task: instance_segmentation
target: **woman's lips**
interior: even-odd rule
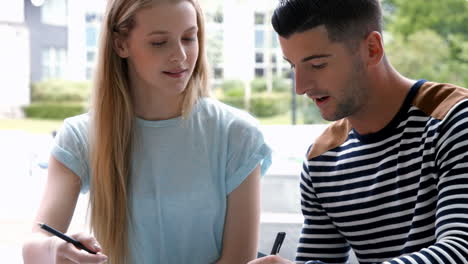
[[[184,75],[187,71],[186,69],[184,70],[180,69],[182,70],[175,70],[167,71],[163,71],[164,74],[172,78],[180,78],[184,76]]]

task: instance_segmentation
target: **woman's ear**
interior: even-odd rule
[[[382,60],[384,56],[384,51],[382,35],[378,32],[376,31],[372,31],[374,32],[369,33],[365,41],[366,45],[365,46],[366,52],[365,56],[369,66],[375,65],[379,64]]]
[[[113,38],[113,47],[116,53],[122,58],[128,58],[129,54],[128,45],[127,40],[117,36]]]

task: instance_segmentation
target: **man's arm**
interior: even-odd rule
[[[436,155],[435,166],[438,179],[437,190],[438,188],[436,215],[435,225],[436,229],[436,243],[429,247],[405,256],[400,257],[383,263],[386,264],[413,263],[424,264],[450,264],[467,263],[468,259],[468,100],[457,106],[458,110],[453,112],[441,126],[439,139],[436,143]]]
[[[309,171],[308,161],[306,160],[303,165],[303,169],[301,175],[300,189],[301,193],[301,204],[304,220],[297,250],[296,257],[296,263],[303,263],[310,260],[319,260],[326,263],[344,263],[348,260],[350,247],[343,236],[338,231],[333,223],[320,204],[314,190]]]
[[[320,205],[314,191],[310,178],[308,166],[308,161],[306,160],[303,165],[301,176],[300,188],[301,192],[301,206],[304,217],[304,221],[296,255],[296,263],[304,263],[311,260],[316,260],[328,263],[346,263],[348,259],[349,246],[344,238],[340,235],[328,216]],[[291,264],[294,263],[276,255],[271,255],[250,262],[247,264]]]

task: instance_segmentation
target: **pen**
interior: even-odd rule
[[[42,223],[38,223],[39,226],[44,230],[60,238],[69,243],[71,243],[78,248],[87,251],[88,253],[95,254],[97,253],[87,248],[80,242],[70,237],[55,229],[51,227],[46,224]]]
[[[279,253],[280,249],[285,237],[286,233],[284,232],[278,232],[275,240],[270,254],[273,255],[275,255]]]

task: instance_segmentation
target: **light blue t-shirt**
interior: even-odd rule
[[[254,118],[246,113],[209,98],[204,98],[199,100],[188,119],[177,118],[159,121],[148,121],[137,118],[135,124],[135,142],[132,163],[130,208],[131,216],[129,231],[129,240],[134,263],[150,264],[157,263],[213,263],[220,257],[228,194],[239,186],[259,163],[263,175],[271,163],[271,149],[267,146]],[[66,119],[62,129],[58,134],[51,154],[81,178],[81,192],[89,191],[90,173],[88,147],[88,135],[89,115],[86,114]]]

